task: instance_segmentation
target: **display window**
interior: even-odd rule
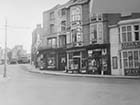
[[[56,66],[55,57],[48,57],[47,61],[48,67],[49,68],[55,68],[56,67],[55,64]]]

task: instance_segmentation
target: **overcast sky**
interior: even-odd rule
[[[35,25],[38,24],[42,23],[42,12],[53,7],[54,6],[59,3],[60,4],[62,4],[68,1],[69,0],[0,0],[0,46],[4,47],[4,37],[5,33],[3,25],[5,24],[5,17],[7,18],[7,22],[10,27],[9,27],[7,32],[8,36],[8,47],[10,48],[14,47],[14,45],[20,44],[24,46],[24,49],[27,49],[28,53],[30,51],[31,43],[31,38],[33,29],[37,26]]]
[[[31,43],[31,38],[33,29],[37,26],[35,25],[38,24],[42,23],[42,12],[49,9],[53,7],[57,4],[62,4],[70,0],[0,0],[0,46],[4,47],[4,29],[3,24],[4,26],[5,17],[7,17],[7,21],[9,26],[12,26],[8,28],[8,47],[11,48],[15,45],[19,44],[23,45],[25,49],[27,49],[28,53],[30,51]],[[105,9],[108,11],[114,12],[111,10],[115,10],[120,9],[120,11],[134,11],[132,10],[140,11],[140,0],[95,0],[94,9],[97,11],[102,11]],[[21,27],[22,28],[17,28],[17,27]]]

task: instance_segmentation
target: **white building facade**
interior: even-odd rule
[[[140,74],[140,15],[138,14],[132,14],[132,15],[128,17],[121,17],[121,18],[117,25],[115,26],[110,27],[110,34],[111,52],[111,65],[112,75],[117,75],[134,76],[139,76]]]

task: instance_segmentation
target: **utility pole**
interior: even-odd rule
[[[4,72],[3,76],[4,78],[7,77],[7,19],[5,19],[5,52],[4,59],[5,57],[4,68]]]

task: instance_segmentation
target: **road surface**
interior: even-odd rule
[[[75,77],[57,76],[40,74],[32,73],[28,72],[24,66],[22,65],[8,65],[8,69],[7,74],[8,78],[6,79],[0,78],[0,105],[140,105],[140,81],[139,79],[135,80],[127,79],[121,79],[93,78]],[[0,73],[2,76],[3,70],[3,66],[0,66]]]

